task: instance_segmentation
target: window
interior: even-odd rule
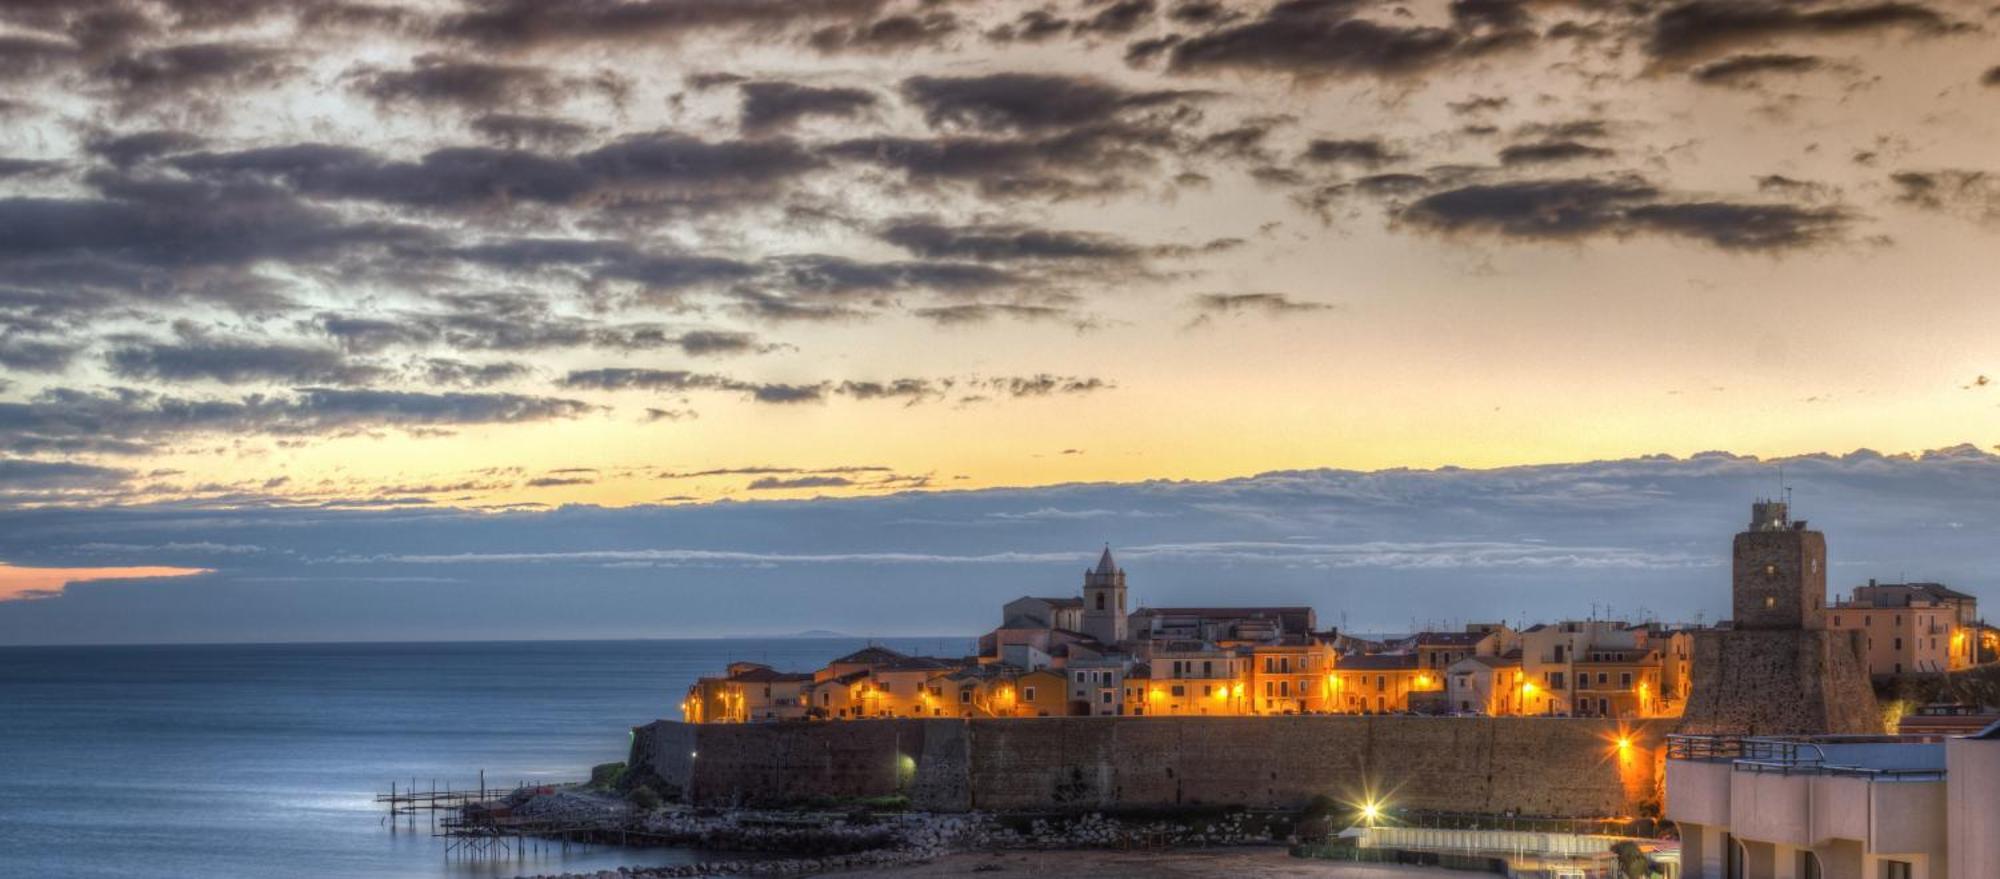
[[[1900,636],[1893,639],[1893,645],[1894,649],[1899,651],[1903,649],[1903,640]]]
[[[1911,864],[1907,862],[1895,861],[1881,861],[1882,879],[1911,879],[1912,873]]]
[[[1763,605],[1765,609],[1775,609],[1777,602],[1775,596],[1765,596],[1763,600]]]
[[[1628,672],[1622,672],[1620,676],[1620,685],[1622,689],[1631,689],[1633,681],[1632,678],[1632,673]]]
[[[1608,684],[1608,673],[1604,672],[1597,672],[1597,682],[1601,687]]]
[[[972,700],[972,690],[968,688],[966,689],[961,689],[959,695],[959,701],[963,704],[969,704]]]
[[[1203,696],[1209,696],[1213,695],[1212,690],[1213,690],[1212,686],[1204,685],[1202,691]]]
[[[1586,674],[1584,675],[1580,675],[1578,679],[1578,690],[1590,689],[1590,677]]]
[[[1266,690],[1265,694],[1267,698],[1275,695],[1275,682],[1271,681],[1266,681]]]
[[[1208,660],[1204,660],[1202,666],[1202,677],[1213,677],[1213,662]]]
[[[1111,704],[1113,700],[1113,694],[1111,691],[1107,690],[1101,693],[1100,701],[1104,704]]]
[[[1799,851],[1799,866],[1796,872],[1798,879],[1824,879],[1816,854],[1810,851]]]
[[[1278,695],[1282,697],[1288,697],[1290,694],[1289,681],[1281,681],[1278,682]]]
[[[1102,592],[1098,592],[1096,595],[1096,610],[1101,611],[1106,610],[1106,595]]]
[[[1183,697],[1186,693],[1186,688],[1182,685],[1174,685],[1171,689],[1171,695],[1175,697]]]
[[[1386,690],[1386,675],[1378,675],[1376,679],[1376,687],[1379,691]]]
[[[1036,688],[1032,686],[1027,686],[1022,688],[1023,700],[1031,702],[1036,700]]]

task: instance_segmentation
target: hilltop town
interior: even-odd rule
[[[1003,605],[998,627],[979,637],[977,656],[914,656],[878,645],[857,650],[807,674],[741,661],[691,686],[680,708],[688,723],[730,723],[871,718],[1363,714],[1592,717],[1636,719],[1680,718],[1690,700],[1697,627],[1648,621],[1562,620],[1516,629],[1496,621],[1384,640],[1358,638],[1320,624],[1312,607],[1127,607],[1129,577],[1107,545],[1075,596],[1023,596]],[[1877,680],[1967,669],[2000,653],[2000,632],[1981,623],[1975,597],[1936,582],[1882,583],[1871,580],[1831,603],[1800,593],[1825,631],[1855,633],[1869,675]],[[1790,521],[1782,503],[1758,503],[1752,517],[1777,533],[1818,534]],[[1819,560],[1797,574],[1825,579]],[[1737,616],[1751,619],[1764,608],[1737,607]]]

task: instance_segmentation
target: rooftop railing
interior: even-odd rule
[[[1859,777],[1887,781],[1941,781],[1945,776],[1945,769],[1918,767],[1876,767],[1857,765],[1830,759],[1824,746],[1881,744],[1896,745],[1937,744],[1944,737],[1933,735],[1889,736],[1850,735],[1846,736],[1769,737],[1721,735],[1676,735],[1668,735],[1668,759],[1701,762],[1726,762],[1739,772]]]

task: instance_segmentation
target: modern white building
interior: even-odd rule
[[[1689,879],[1993,879],[2000,876],[2000,723],[1972,737],[1867,737],[1855,736],[1791,737],[1671,736],[1666,765],[1666,813],[1681,829],[1683,875]]]

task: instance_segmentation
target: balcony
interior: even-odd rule
[[[1943,737],[1844,736],[1794,737],[1675,736],[1667,737],[1667,815],[1673,820],[1725,830],[1741,839],[1799,847],[1818,847],[1838,839],[1855,840],[1873,852],[1922,852],[1936,849],[1945,821],[1942,790],[1946,772]]]

